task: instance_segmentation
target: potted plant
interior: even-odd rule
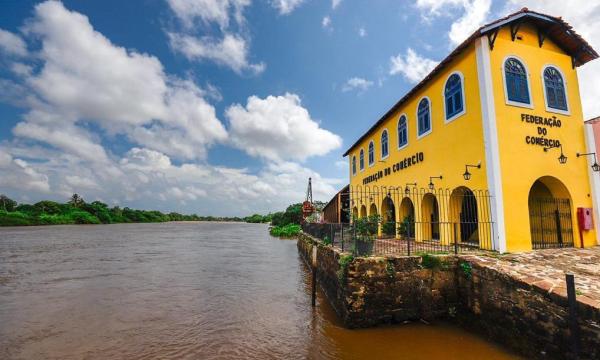
[[[372,254],[374,245],[374,242],[377,235],[380,218],[379,215],[371,215],[371,216],[360,218],[354,220],[355,230],[355,236],[354,240],[355,246],[355,253],[359,256],[363,256]]]

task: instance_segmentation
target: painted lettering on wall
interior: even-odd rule
[[[387,167],[382,170],[377,171],[377,172],[364,178],[362,182],[365,186],[366,185],[372,182],[376,182],[380,179],[386,176],[403,170],[424,161],[424,152],[418,152],[413,155],[405,158],[398,162],[394,163],[391,167]]]
[[[548,148],[561,146],[560,140],[548,137],[548,129],[557,128],[561,128],[562,124],[561,120],[556,118],[556,116],[546,117],[522,113],[521,116],[521,121],[526,124],[530,124],[536,126],[536,132],[525,137],[525,142],[528,144]]]

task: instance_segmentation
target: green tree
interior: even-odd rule
[[[17,206],[17,202],[9,198],[5,195],[4,194],[0,194],[0,209],[1,209],[5,211],[10,212],[14,211]]]
[[[70,199],[68,203],[72,206],[76,208],[78,208],[82,206],[85,202],[83,198],[77,194],[73,194]]]

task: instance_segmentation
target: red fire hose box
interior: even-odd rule
[[[593,228],[593,221],[592,208],[578,208],[577,211],[577,216],[579,227],[582,230],[592,230]]]

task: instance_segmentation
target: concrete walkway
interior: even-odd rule
[[[525,253],[501,255],[497,257],[493,257],[481,255],[462,255],[470,260],[504,273],[533,286],[537,286],[545,291],[566,297],[567,295],[565,279],[565,272],[574,274],[578,301],[596,308],[600,309],[600,246],[596,247],[583,249],[577,248],[538,250]]]

